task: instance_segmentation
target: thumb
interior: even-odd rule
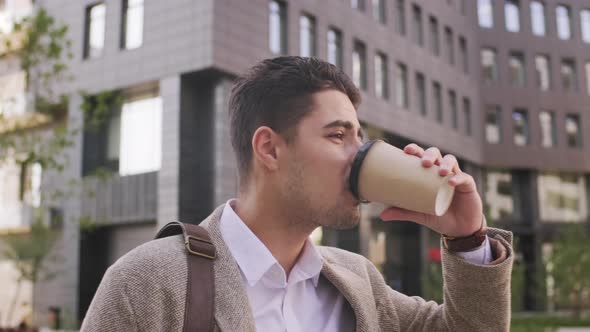
[[[381,212],[380,217],[384,221],[391,221],[395,220],[402,221],[410,221],[415,222],[419,224],[424,224],[426,219],[424,213],[418,212],[396,207],[390,207]]]

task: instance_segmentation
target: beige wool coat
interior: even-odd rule
[[[390,288],[374,265],[365,257],[336,248],[320,247],[320,252],[324,259],[321,275],[342,293],[350,305],[348,313],[355,316],[356,331],[448,331],[459,332],[508,331],[510,319],[510,279],[513,257],[511,246],[512,234],[506,231],[490,228],[488,235],[507,249],[508,258],[496,265],[479,266],[471,264],[443,249],[444,304],[440,305],[432,301],[426,301],[418,297],[409,297]],[[91,304],[82,325],[81,331],[118,331],[125,332],[148,331],[182,331],[185,306],[187,275],[187,261],[183,240],[180,235],[151,241],[136,248],[121,258],[107,270]],[[215,331],[235,331],[244,332],[255,331],[255,324],[239,268],[223,241],[219,228],[220,217],[223,210],[221,205],[201,225],[207,228],[218,253],[214,264],[215,284]]]

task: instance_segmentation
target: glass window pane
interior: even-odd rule
[[[556,16],[557,32],[559,39],[566,40],[571,38],[571,31],[570,12],[569,7],[562,5],[556,6]]]
[[[271,1],[269,4],[269,47],[272,53],[277,54],[282,54],[286,53],[286,8],[284,3],[276,1]]]
[[[490,105],[486,107],[486,141],[493,144],[501,142],[501,127],[502,123],[501,118],[501,110],[499,106],[495,105]]]
[[[545,111],[541,111],[539,114],[539,118],[541,130],[541,143],[542,147],[548,148],[556,146],[556,141],[557,135],[556,131],[555,116],[553,112]]]
[[[579,118],[579,116],[571,114],[566,116],[565,121],[565,130],[567,138],[567,142],[569,147],[579,147],[582,145]]]
[[[513,53],[509,55],[509,60],[510,82],[512,86],[519,87],[524,87],[526,78],[525,79],[525,74],[524,59],[522,54],[518,53]]]
[[[306,15],[300,16],[300,55],[304,57],[308,57],[315,56],[315,19]]]
[[[354,47],[352,57],[352,75],[353,81],[360,89],[366,90],[367,86],[367,81],[366,70],[367,66],[366,61],[366,47],[362,42],[356,41]]]
[[[440,53],[440,48],[438,22],[436,18],[432,16],[431,16],[429,20],[430,28],[430,32],[431,50],[433,54],[438,56]]]
[[[327,61],[342,69],[342,41],[341,32],[335,29],[331,29],[328,31],[327,38],[328,39],[327,46],[328,55],[327,57]]]
[[[437,122],[442,123],[443,121],[443,114],[442,95],[442,91],[440,83],[436,82],[433,82],[433,94],[434,106]]]
[[[590,43],[590,10],[582,10],[580,13],[581,26],[582,36],[583,41],[587,43]]]
[[[517,193],[511,173],[507,171],[491,171],[486,172],[485,181],[485,205],[488,213],[488,217],[495,221],[507,218],[516,218],[518,215],[515,202]]]
[[[447,58],[449,62],[449,64],[454,65],[455,61],[454,52],[454,46],[453,33],[451,29],[452,28],[446,27],[445,30],[447,55]]]
[[[563,59],[561,66],[562,86],[565,91],[573,92],[577,91],[577,78],[574,60],[570,59]]]
[[[585,66],[586,82],[586,91],[589,96],[590,94],[590,62],[586,62]]]
[[[425,116],[427,113],[426,92],[425,79],[423,74],[421,73],[416,73],[416,95],[418,111],[419,111],[421,115]]]
[[[100,3],[89,8],[87,16],[88,24],[88,35],[86,36],[87,44],[87,49],[85,52],[86,57],[94,58],[101,55],[104,47],[105,21],[105,17],[106,7],[104,3]]]
[[[413,24],[414,40],[418,45],[423,46],[424,44],[423,32],[422,19],[422,13],[421,8],[417,5],[413,5]]]
[[[498,79],[498,71],[497,67],[496,50],[485,48],[481,50],[482,79],[487,83],[496,82]]]
[[[539,36],[544,36],[546,33],[546,28],[545,11],[544,4],[539,1],[533,1],[530,3],[531,19],[531,25],[533,34]]]
[[[451,115],[451,122],[452,128],[457,129],[458,127],[458,116],[457,101],[456,92],[452,90],[448,90],[449,103],[449,107]]]
[[[517,0],[506,0],[505,7],[505,18],[506,30],[512,32],[519,32],[520,28],[519,9],[519,5]]]
[[[529,144],[529,129],[527,112],[524,110],[514,110],[513,114],[514,144],[518,146],[524,146]]]
[[[492,28],[493,26],[493,15],[492,0],[478,0],[478,19],[480,27],[487,28]]]
[[[397,0],[397,6],[396,10],[397,16],[396,23],[397,21],[397,32],[401,35],[405,35],[406,33],[405,11],[405,0]]]
[[[550,88],[550,71],[549,58],[544,55],[536,55],[535,58],[535,66],[536,72],[537,86],[540,90],[544,91],[548,91]]]
[[[588,217],[586,182],[584,176],[579,174],[555,173],[544,172],[539,174],[537,187],[539,188],[538,193],[539,197],[540,217],[542,221],[561,222],[582,222]]]
[[[375,20],[380,23],[385,24],[386,22],[386,1],[384,0],[373,0],[372,2],[373,14]]]
[[[464,37],[460,37],[459,39],[459,43],[461,55],[461,59],[463,71],[464,73],[468,73],[469,62],[468,61],[469,57],[468,56],[468,52],[466,39]]]
[[[472,132],[471,119],[471,104],[469,99],[464,97],[463,102],[463,107],[465,126],[465,132],[467,136],[471,136]]]
[[[132,49],[140,47],[142,45],[143,37],[143,31],[144,7],[143,0],[127,0],[125,7],[125,30],[124,28],[125,34],[123,48],[128,49]]]
[[[396,98],[397,106],[401,108],[408,108],[409,104],[408,96],[407,67],[403,64],[399,63],[397,66],[396,79]]]
[[[376,96],[386,99],[389,97],[388,70],[387,57],[380,53],[375,56],[375,84]]]
[[[153,97],[124,103],[121,112],[120,152],[119,175],[127,175],[143,173],[159,170],[161,163],[161,144],[162,122],[162,102],[160,97]]]

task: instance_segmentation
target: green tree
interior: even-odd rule
[[[580,318],[584,310],[590,308],[590,237],[587,230],[583,225],[568,225],[568,227],[558,235],[553,245],[552,253],[548,261],[548,273],[553,277],[556,303],[561,307],[572,309],[574,317]]]

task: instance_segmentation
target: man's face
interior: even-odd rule
[[[339,229],[352,227],[358,224],[360,217],[359,203],[349,190],[348,182],[352,161],[362,143],[362,134],[355,109],[348,97],[338,90],[326,90],[314,94],[312,109],[299,123],[296,136],[288,147],[286,156],[281,161],[281,194],[292,220],[304,226],[322,226]]]

